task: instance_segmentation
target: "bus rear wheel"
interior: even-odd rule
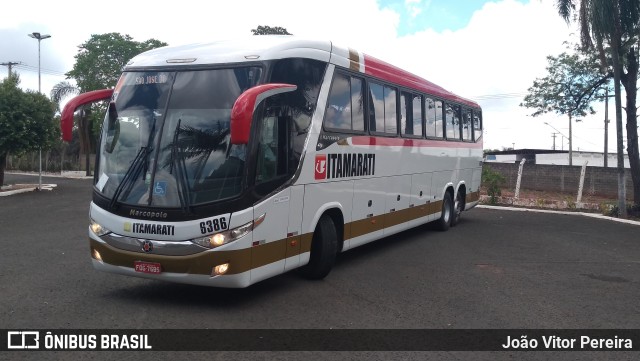
[[[453,203],[453,210],[451,218],[451,227],[455,226],[459,223],[460,219],[463,209],[464,199],[462,194],[459,190]]]
[[[445,192],[445,194],[442,203],[442,207],[441,214],[440,218],[436,222],[436,228],[440,231],[447,231],[450,227],[451,223],[451,219],[453,212],[453,203],[451,195],[449,192]]]
[[[311,247],[311,251],[309,263],[301,268],[300,271],[305,278],[317,280],[325,278],[329,273],[334,265],[337,254],[338,238],[336,228],[331,218],[325,215],[320,218],[313,235]]]

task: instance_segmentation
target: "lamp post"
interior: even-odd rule
[[[41,40],[46,39],[52,36],[47,34],[42,34],[38,32],[34,32],[27,35],[30,37],[38,40],[38,92],[41,93],[41,59],[40,44]],[[42,158],[41,147],[39,147],[39,181],[38,190],[40,191],[42,188]]]

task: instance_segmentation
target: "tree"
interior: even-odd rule
[[[79,46],[79,53],[75,56],[76,62],[72,70],[66,73],[68,79],[74,79],[77,85],[75,86],[66,80],[55,85],[51,92],[51,99],[58,104],[67,96],[90,91],[115,87],[123,68],[130,59],[142,52],[163,46],[168,44],[155,39],[150,39],[143,42],[134,41],[129,35],[122,35],[118,33],[106,33],[108,34],[92,35],[90,39]],[[105,109],[98,105],[93,105],[82,110],[78,124],[80,139],[80,149],[85,155],[87,174],[90,175],[89,164],[89,154],[95,146],[96,136],[99,129],[99,120]]]
[[[292,35],[284,28],[276,26],[277,27],[265,26],[258,26],[257,29],[252,29],[251,32],[255,35]]]
[[[0,185],[3,185],[6,159],[9,154],[18,154],[39,149],[47,149],[51,147],[59,136],[58,128],[54,122],[55,105],[43,94],[31,91],[24,92],[19,87],[20,80],[16,74],[4,79],[0,84]]]
[[[76,62],[72,70],[66,73],[67,78],[74,79],[79,89],[84,92],[101,89],[114,88],[124,66],[135,56],[145,51],[168,45],[156,39],[150,39],[143,42],[134,41],[129,35],[122,35],[118,33],[105,33],[107,34],[92,35],[90,39],[79,46],[79,53],[75,56]]]
[[[597,61],[594,57],[589,57],[564,52],[557,57],[548,56],[547,76],[535,80],[520,106],[535,109],[534,117],[550,112],[568,116],[569,120],[569,164],[572,165],[572,122],[579,117],[596,113],[590,105],[604,88],[604,84],[609,79],[608,75],[602,75]]]
[[[640,0],[557,0],[559,14],[568,22],[576,19],[576,11],[580,26],[581,42],[584,49],[598,54],[601,60],[602,68],[613,67],[616,116],[618,166],[618,207],[621,211],[621,217],[626,215],[624,180],[624,173],[622,115],[621,84],[625,86],[627,97],[626,108],[627,146],[634,190],[634,203],[640,206],[640,155],[638,147],[638,131],[636,101],[637,94],[638,62],[639,55],[637,50],[640,42]]]

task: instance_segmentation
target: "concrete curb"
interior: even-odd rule
[[[35,191],[38,187],[36,184],[32,186],[18,189],[1,192],[0,193],[0,197],[29,192]],[[43,191],[47,190],[52,192],[53,188],[57,187],[57,184],[42,184],[42,191]]]
[[[66,178],[75,179],[93,179],[93,176],[86,176],[84,171],[77,172],[73,171],[69,171],[62,173],[42,173],[43,177]],[[38,176],[38,173],[24,172],[4,172],[7,174],[19,175],[34,176]]]
[[[542,209],[520,208],[504,206],[478,205],[477,208],[482,208],[487,209],[498,210],[511,211],[526,212],[547,213],[551,214],[568,215],[573,215],[589,217],[599,219],[640,226],[640,222],[626,219],[622,219],[603,215],[594,213],[580,212],[574,212]]]

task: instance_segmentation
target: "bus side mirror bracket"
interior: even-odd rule
[[[113,89],[102,89],[83,93],[68,101],[63,110],[61,116],[61,127],[63,140],[68,142],[72,140],[73,117],[75,111],[81,106],[87,104],[104,100],[112,99]]]
[[[240,95],[235,102],[231,111],[230,130],[231,135],[230,140],[231,144],[248,144],[253,116],[256,109],[265,99],[277,94],[294,91],[297,89],[297,85],[274,83],[264,84],[253,87],[247,90]]]

